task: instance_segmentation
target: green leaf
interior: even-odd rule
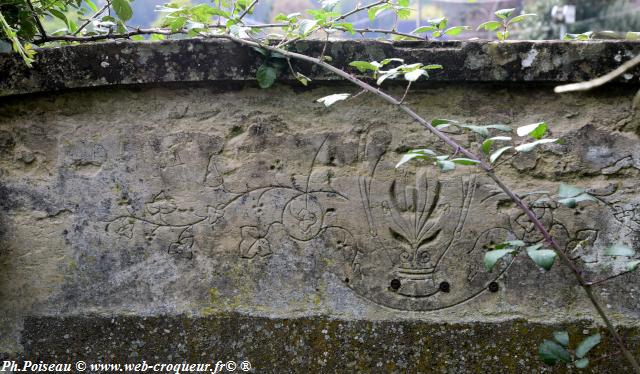
[[[484,137],[488,137],[490,135],[488,130],[485,126],[471,125],[457,125],[462,128],[468,129],[481,135]]]
[[[430,64],[423,66],[423,69],[430,70],[434,70],[443,69],[443,66],[439,64]]]
[[[296,72],[295,75],[296,79],[306,87],[311,80],[311,79],[304,75],[298,72]]]
[[[640,260],[635,260],[633,261],[627,262],[625,269],[625,271],[629,272],[634,271],[638,268],[640,264]]]
[[[316,20],[303,19],[299,24],[299,35],[305,36],[306,35],[310,32],[311,32],[313,28],[317,25],[318,21]]]
[[[497,21],[489,21],[481,24],[477,27],[477,31],[483,29],[487,31],[494,31],[503,25],[501,23]]]
[[[509,24],[517,23],[520,22],[529,17],[534,17],[538,15],[532,13],[530,14],[523,14],[516,16],[509,20]]]
[[[576,368],[580,368],[580,369],[588,367],[589,363],[589,359],[587,358],[583,358],[576,360],[574,363],[576,367]]]
[[[396,166],[396,168],[397,168],[410,161],[410,160],[417,159],[422,159],[424,160],[432,158],[436,156],[436,153],[428,149],[422,149],[420,150],[413,150],[403,156]]]
[[[536,123],[524,126],[518,127],[516,130],[517,135],[521,137],[529,135],[538,140],[542,138],[546,132],[548,127],[545,122]]]
[[[355,67],[357,69],[362,73],[364,73],[369,70],[375,71],[379,71],[379,67],[369,62],[365,61],[354,61],[350,63],[349,62],[349,66]]]
[[[61,20],[65,23],[65,26],[68,23],[66,15],[60,11],[56,9],[52,8],[53,9],[49,9],[49,12],[55,17]]]
[[[88,0],[84,0],[84,1],[89,7],[93,12],[97,12],[97,10],[98,10],[96,6],[93,2],[94,1]]]
[[[491,271],[499,260],[506,255],[514,253],[517,250],[511,249],[498,249],[496,250],[492,250],[485,253],[484,260],[484,266],[487,271]]]
[[[585,190],[581,188],[573,186],[563,183],[561,183],[559,187],[558,194],[559,197],[564,198],[568,198],[575,197],[585,192]]]
[[[554,143],[558,141],[558,139],[546,138],[548,139],[542,139],[534,141],[535,142],[527,143],[523,144],[516,147],[515,148],[516,151],[525,153],[531,151],[539,145],[544,144],[550,143]]]
[[[324,103],[325,106],[328,107],[335,103],[335,102],[345,100],[351,95],[347,93],[342,93],[340,94],[335,94],[326,96],[316,100],[318,102]]]
[[[442,36],[442,31],[437,30],[432,33],[432,37],[437,38],[438,38]]]
[[[132,18],[133,12],[128,0],[113,0],[112,2],[112,6],[114,10],[118,17],[119,18],[124,21],[127,21]]]
[[[564,347],[568,347],[569,343],[569,335],[567,331],[557,331],[553,332],[554,339]]]
[[[527,253],[530,258],[540,267],[548,271],[552,268],[554,262],[557,255],[554,250],[544,249],[536,249],[540,247],[539,245],[537,246],[532,246],[527,248]]]
[[[495,137],[489,138],[485,140],[482,144],[482,150],[485,154],[489,154],[491,149],[492,144],[496,141],[510,141],[512,137],[501,136],[497,136]]]
[[[277,72],[275,68],[267,64],[263,64],[258,68],[256,76],[258,83],[261,88],[268,88],[273,85],[275,81],[277,76]]]
[[[132,38],[131,39],[135,41],[141,41],[145,40],[144,36],[142,35],[134,35],[130,37]]]
[[[507,146],[499,149],[492,153],[490,157],[490,162],[493,163],[506,151],[514,147],[510,146]]]
[[[387,58],[383,60],[380,63],[381,66],[384,66],[392,62],[395,62],[404,63],[404,60],[400,58]]]
[[[588,337],[581,342],[576,349],[575,353],[578,358],[582,358],[593,348],[601,342],[601,338],[600,334],[595,334]]]
[[[438,29],[436,28],[438,27],[431,25],[427,26],[422,26],[417,28],[410,33],[415,34],[416,34],[434,31]]]
[[[494,14],[499,18],[504,20],[505,19],[509,18],[515,9],[516,8],[509,8],[505,9],[501,9],[495,12]]]
[[[405,81],[406,80],[410,82],[413,82],[420,78],[421,76],[426,75],[427,75],[426,71],[425,71],[421,69],[415,69],[404,74]]]
[[[544,340],[542,344],[539,347],[538,353],[541,360],[546,364],[553,365],[560,361],[567,363],[571,362],[571,354],[563,347],[559,344],[553,341],[548,340]]]
[[[452,159],[449,161],[462,165],[475,165],[480,163],[480,161],[467,158],[454,158],[456,159]]]
[[[635,250],[627,246],[622,244],[617,243],[612,245],[605,250],[604,255],[609,256],[618,256],[633,257],[635,254]]]
[[[437,160],[436,163],[440,170],[444,172],[451,171],[455,169],[455,163],[451,161],[447,160]]]
[[[390,9],[392,6],[389,4],[380,4],[382,5],[375,6],[371,8],[369,8],[368,12],[368,16],[370,21],[373,22],[378,15],[384,11]]]
[[[445,128],[439,126],[446,125],[456,124],[459,122],[458,121],[447,119],[435,119],[431,121],[431,125],[434,127],[439,128]]]
[[[154,41],[160,41],[165,40],[165,35],[161,34],[152,34],[149,40]]]
[[[386,79],[391,78],[391,79],[396,78],[399,74],[397,70],[396,69],[392,69],[392,70],[387,71],[378,78],[376,82],[378,84],[376,85],[381,85]]]
[[[468,30],[469,28],[469,26],[454,26],[444,31],[445,34],[448,35],[453,36],[457,36],[461,34],[463,32],[461,31]]]
[[[631,40],[640,40],[640,32],[627,32],[626,37],[626,39]]]

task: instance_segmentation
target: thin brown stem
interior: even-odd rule
[[[444,133],[433,126],[410,108],[391,96],[342,70],[313,57],[268,46],[265,46],[229,35],[223,36],[240,44],[262,47],[283,54],[284,56],[312,63],[334,73],[367,91],[375,94],[389,103],[397,106],[407,114],[445,143],[468,158],[477,161],[479,166],[483,168],[486,174],[527,216],[537,230],[544,237],[544,241],[553,248],[563,262],[573,273],[576,279],[585,292],[588,298],[605,324],[613,338],[635,373],[640,374],[640,365],[628,349],[592,291],[591,287],[585,280],[581,272],[576,266],[541,222],[533,210],[508,187],[495,173],[492,166],[470,151],[460,145]]]
[[[254,7],[258,2],[260,0],[254,0],[243,12],[239,17],[238,20],[242,20]]]
[[[73,36],[77,35],[87,26],[94,20],[98,17],[106,10],[110,7],[111,3],[111,0],[107,0],[104,6],[95,13],[92,17],[88,19],[72,34]]]
[[[353,10],[346,13],[342,15],[335,19],[336,22],[345,19],[350,16],[361,11],[370,9],[370,8],[387,3],[389,1],[387,0],[381,0],[365,6],[364,7],[356,6]]]
[[[640,64],[640,54],[614,70],[600,77],[589,81],[564,85],[555,87],[554,92],[561,93],[579,91],[586,91],[603,85],[615,79]]]
[[[41,38],[46,39],[48,38],[47,33],[46,33],[44,28],[32,3],[31,0],[27,0],[27,3],[31,11],[37,27],[40,34]]]
[[[590,286],[593,286],[619,277],[629,273],[634,272],[633,270],[628,270],[630,271],[626,271],[612,275],[608,277],[593,281],[590,281],[586,283]]]
[[[404,93],[401,99],[400,98],[400,103],[404,103],[404,101],[410,89],[411,85],[412,82],[410,80],[407,85]]]

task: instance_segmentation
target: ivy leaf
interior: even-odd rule
[[[485,253],[484,260],[484,266],[487,271],[491,271],[495,266],[498,261],[503,257],[516,251],[515,249],[498,249],[496,250],[492,250]]]
[[[633,257],[635,254],[635,250],[625,245],[617,243],[612,245],[605,250],[604,255],[609,256],[616,256]]]
[[[567,363],[571,361],[571,354],[563,347],[559,344],[553,341],[548,340],[544,340],[542,344],[539,347],[538,353],[540,358],[544,363],[552,365],[556,364],[559,361]]]
[[[514,147],[510,146],[507,146],[499,149],[492,153],[490,157],[490,162],[493,163],[506,151]]]
[[[483,141],[482,146],[482,150],[485,154],[489,154],[492,144],[496,141],[509,141],[513,138],[509,137],[503,136],[497,136],[495,137],[489,138]]]
[[[569,336],[567,331],[557,331],[553,332],[554,339],[564,347],[568,347],[569,343]]]
[[[444,31],[445,34],[448,35],[453,36],[457,36],[461,34],[463,32],[461,31],[468,30],[469,28],[469,26],[454,26]]]
[[[575,353],[578,358],[582,358],[594,347],[600,343],[601,339],[600,334],[595,334],[586,338],[580,343],[576,349]]]
[[[531,151],[539,145],[544,144],[550,143],[554,143],[558,141],[558,139],[552,138],[548,138],[546,139],[542,139],[534,141],[535,142],[527,143],[523,144],[516,147],[515,148],[516,151],[525,153]]]
[[[277,72],[275,68],[271,66],[266,64],[262,64],[257,71],[256,78],[260,87],[263,88],[268,88],[272,86],[275,81],[277,76]]]
[[[516,131],[517,135],[521,137],[529,135],[538,140],[542,139],[542,138],[546,132],[547,128],[547,124],[544,122],[536,123],[524,126],[518,127]]]
[[[513,17],[510,21],[509,19],[509,24],[517,23],[522,21],[529,17],[536,17],[537,15],[532,13],[530,14],[523,14]]]
[[[533,260],[535,264],[544,269],[548,271],[552,268],[554,262],[557,255],[554,250],[544,249],[537,249],[541,247],[541,243],[527,248],[527,253],[529,257]]]
[[[132,18],[133,12],[128,0],[113,0],[112,3],[113,8],[118,17],[119,18],[124,21],[127,21]]]
[[[505,19],[509,18],[515,9],[516,8],[509,8],[505,9],[501,9],[495,12],[494,14],[499,18],[504,20]]]
[[[477,27],[477,31],[483,29],[487,31],[494,31],[503,25],[500,22],[496,21],[489,21],[481,24]]]
[[[331,106],[333,104],[338,101],[345,100],[351,95],[347,93],[342,93],[340,94],[335,94],[326,96],[316,100],[317,102],[321,102],[322,103],[327,107]]]
[[[580,369],[588,367],[589,363],[589,359],[587,358],[583,358],[576,360],[574,363],[576,367],[576,368],[580,368]]]

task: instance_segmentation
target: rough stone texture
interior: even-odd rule
[[[331,371],[454,372],[547,370],[535,360],[536,345],[558,327],[571,326],[574,338],[599,328],[593,310],[567,269],[560,265],[543,274],[525,255],[507,259],[493,272],[485,272],[481,261],[487,245],[512,237],[534,242],[541,240],[529,223],[487,179],[469,166],[444,175],[426,164],[394,167],[405,150],[423,146],[445,154],[448,150],[399,111],[366,94],[326,109],[314,99],[337,92],[356,92],[355,88],[338,83],[320,84],[306,89],[281,83],[268,90],[256,89],[254,83],[227,82],[99,88],[6,97],[0,104],[0,300],[0,356],[34,358],[144,359],[157,361],[203,357],[250,360],[258,372],[272,372],[288,362],[293,373],[325,368]],[[586,273],[596,278],[619,271],[624,263],[603,257],[604,247],[619,240],[639,249],[640,221],[638,121],[632,101],[638,84],[616,84],[589,94],[555,96],[550,85],[526,83],[522,73],[514,72],[516,82],[468,83],[465,76],[418,87],[407,102],[426,118],[450,118],[477,124],[503,123],[513,127],[544,120],[551,124],[552,135],[565,141],[513,159],[497,170],[517,192],[548,191],[553,195],[560,181],[588,188],[600,202],[583,202],[574,210],[554,204],[544,192],[526,197],[546,225]],[[631,274],[596,289],[597,294],[640,356],[637,327],[640,310],[638,274]],[[27,76],[2,80],[9,93],[59,89],[58,83],[30,90]],[[478,135],[453,131],[454,138],[475,149],[483,141]],[[108,44],[95,48],[153,48],[162,53],[163,45]],[[626,369],[614,361],[602,361],[596,372],[620,372]],[[125,71],[111,83],[130,83],[138,70]],[[179,49],[203,42],[186,41],[166,46]],[[477,44],[476,48],[509,48],[501,45]],[[519,56],[523,44],[514,43],[512,53]],[[598,352],[611,352],[610,339]],[[189,67],[172,65],[183,72]],[[565,45],[569,49],[588,44]]]
[[[226,40],[191,40],[153,42],[112,42],[90,45],[44,49],[37,54],[33,68],[27,68],[16,54],[0,54],[0,96],[75,88],[147,83],[218,81],[254,81],[255,71],[263,59],[258,52]],[[332,42],[327,52],[333,59],[333,65],[344,68],[353,60],[379,60],[392,56],[425,63],[442,64],[446,69],[432,76],[431,81],[469,81],[492,82],[516,81],[539,82],[559,82],[587,80],[608,72],[640,52],[640,41],[602,41],[580,42],[538,41],[510,41],[504,42],[472,41],[424,42],[418,41],[386,42],[349,40]],[[339,80],[336,76],[308,64],[296,65],[299,70],[316,81]],[[291,50],[310,55],[320,55],[323,48],[323,42],[305,41],[294,44]],[[638,84],[639,70],[635,70],[619,80]],[[285,71],[281,79],[292,79]]]

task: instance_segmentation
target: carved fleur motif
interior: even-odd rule
[[[251,259],[258,255],[264,257],[272,254],[269,242],[265,237],[267,232],[261,231],[257,226],[245,226],[241,228],[241,235],[242,239],[239,245],[240,252],[240,256],[244,258]]]
[[[159,193],[161,194],[156,195],[153,201],[149,203],[145,204],[146,209],[151,215],[155,215],[159,213],[164,214],[168,214],[176,210],[177,206],[172,198],[167,198],[164,192]]]
[[[219,221],[224,215],[224,210],[215,207],[209,206],[207,209],[207,222],[211,225],[213,225]]]
[[[121,217],[108,224],[107,230],[116,234],[123,237],[130,239],[133,237],[133,231],[135,222],[132,218],[128,217]]]
[[[171,243],[168,250],[168,253],[178,257],[189,259],[193,259],[193,250],[194,242],[193,227],[190,227],[183,231],[178,238],[177,242]]]

